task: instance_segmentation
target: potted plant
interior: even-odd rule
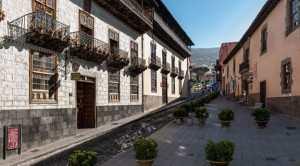
[[[76,150],[69,156],[68,161],[68,166],[94,166],[97,162],[97,156],[96,158],[97,153],[93,151],[83,150]]]
[[[195,112],[196,114],[197,119],[199,120],[199,124],[201,125],[205,124],[206,121],[209,116],[209,113],[207,112],[207,108],[203,107],[199,107],[201,108],[197,108]]]
[[[137,164],[140,166],[152,166],[153,162],[157,155],[157,146],[158,146],[154,139],[139,138],[134,144],[134,148],[136,155]]]
[[[178,109],[174,111],[173,115],[177,121],[178,122],[179,120],[179,123],[183,123],[184,122],[184,118],[188,116],[186,110],[183,108],[179,107]]]
[[[261,128],[265,128],[270,119],[270,111],[268,109],[264,108],[257,108],[259,109],[255,109],[255,112],[254,110],[253,115],[255,118],[257,126]]]
[[[216,143],[210,140],[207,144],[205,148],[206,158],[210,165],[213,166],[228,166],[231,161],[233,160],[233,156],[235,147],[234,143],[225,140],[220,142]]]
[[[219,113],[218,116],[218,117],[221,122],[222,127],[229,127],[231,125],[231,121],[234,120],[234,112],[230,109],[225,109]]]

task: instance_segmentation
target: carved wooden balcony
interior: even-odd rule
[[[70,52],[72,56],[75,56],[81,59],[82,59],[99,63],[102,63],[109,55],[109,46],[108,44],[89,35],[83,32],[77,31],[79,32],[74,32],[70,33]]]
[[[249,61],[245,61],[239,65],[239,71],[240,73],[244,73],[249,71]]]
[[[38,11],[40,12],[35,12],[27,14],[19,18],[8,23],[8,28],[9,38],[15,41],[24,42],[55,51],[60,52],[69,45],[69,36],[70,27],[58,21],[53,17],[49,15],[44,12]]]
[[[179,71],[178,78],[179,79],[183,79],[184,77],[184,71],[180,70],[182,71]]]
[[[170,75],[172,76],[170,77],[177,77],[179,72],[178,68],[176,67],[172,67]]]
[[[149,68],[154,69],[152,70],[157,70],[161,68],[161,58],[157,56],[150,56],[148,59],[148,64]]]
[[[125,51],[120,49],[115,50],[117,51],[113,51],[116,53],[112,53],[108,56],[107,61],[107,66],[111,71],[115,71],[120,70],[129,64],[128,52]]]
[[[140,58],[133,58],[135,59],[131,59],[130,64],[127,69],[127,72],[131,75],[135,76],[140,74],[147,69],[146,61],[144,59]]]
[[[95,1],[99,4],[104,8],[109,11],[114,15],[122,20],[128,24],[133,28],[139,32],[144,33],[152,29],[153,27],[153,9],[148,7],[142,6],[140,2],[142,2],[139,0],[97,0]]]
[[[161,73],[167,74],[170,73],[170,63],[166,63],[164,64],[165,63],[162,64]]]

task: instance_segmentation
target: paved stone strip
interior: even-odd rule
[[[230,166],[300,166],[300,122],[279,114],[273,114],[268,128],[264,129],[258,129],[251,115],[251,110],[229,101],[223,98],[220,98],[207,105],[210,113],[210,116],[206,125],[201,128],[196,121],[194,125],[187,124],[183,125],[178,125],[174,123],[169,124],[151,136],[153,138],[159,143],[159,153],[154,165],[155,166],[208,166],[208,165],[205,159],[204,147],[209,139],[217,141],[225,139],[231,140],[235,143],[236,147],[234,158]],[[116,166],[121,165],[132,166],[136,165],[133,151],[132,149],[114,157],[113,159],[102,165],[105,166]],[[231,127],[227,129],[221,128],[216,115],[224,108],[232,108],[235,112],[235,119]]]

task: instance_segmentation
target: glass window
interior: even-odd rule
[[[267,37],[268,31],[267,33],[267,28],[266,27],[264,28],[263,29],[261,33],[261,53],[265,53],[267,50]]]
[[[151,91],[153,92],[157,92],[157,71],[153,70],[151,70]]]
[[[56,94],[58,86],[57,85],[58,75],[56,69],[57,64],[56,61],[56,57],[57,56],[39,52],[32,52],[31,57],[31,75],[30,73],[31,79],[31,102],[55,102],[57,98]]]
[[[109,102],[119,102],[120,100],[120,73],[119,71],[117,72],[108,72],[108,88],[109,98]]]
[[[134,76],[136,77],[131,76],[130,79],[130,100],[131,102],[135,102],[139,100],[139,76]]]
[[[176,78],[172,77],[172,94],[175,94],[175,83],[176,85],[175,79]]]
[[[281,82],[282,92],[285,93],[289,93],[291,92],[292,82],[292,71],[291,60],[289,59],[287,59],[282,62],[281,71]]]

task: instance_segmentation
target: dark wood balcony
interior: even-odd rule
[[[148,64],[149,68],[154,69],[152,70],[157,70],[161,68],[161,58],[157,56],[150,56],[148,59]]]
[[[129,64],[128,52],[127,52],[123,50],[119,49],[114,52],[116,53],[111,53],[108,57],[106,61],[107,61],[107,66],[110,71],[117,71],[122,69]]]
[[[27,14],[8,23],[8,36],[11,40],[20,42],[24,42],[44,48],[52,50],[58,52],[60,52],[69,45],[69,37],[70,27],[58,21],[53,17],[49,15],[44,12],[38,11],[40,12],[35,12]]]
[[[239,71],[240,73],[244,73],[249,71],[249,61],[245,61],[239,65]]]
[[[141,33],[145,33],[153,28],[153,9],[142,5],[142,1],[138,0],[96,0],[97,3],[110,12],[115,16],[119,18],[128,24],[134,29]]]
[[[183,79],[184,77],[184,71],[180,70],[182,71],[179,71],[178,78],[179,79]]]
[[[127,69],[127,73],[132,76],[135,76],[140,74],[147,69],[146,61],[144,59],[140,58],[133,58],[135,59],[131,59],[130,62],[130,63]]]
[[[102,63],[109,55],[109,46],[108,44],[89,35],[83,32],[77,31],[79,32],[74,32],[70,33],[70,52],[72,56],[75,56],[82,59],[99,63]]]
[[[170,77],[177,77],[179,73],[179,71],[177,67],[172,67],[170,75],[172,76]]]
[[[166,74],[170,73],[170,63],[164,63],[166,64],[162,64],[161,73]]]

